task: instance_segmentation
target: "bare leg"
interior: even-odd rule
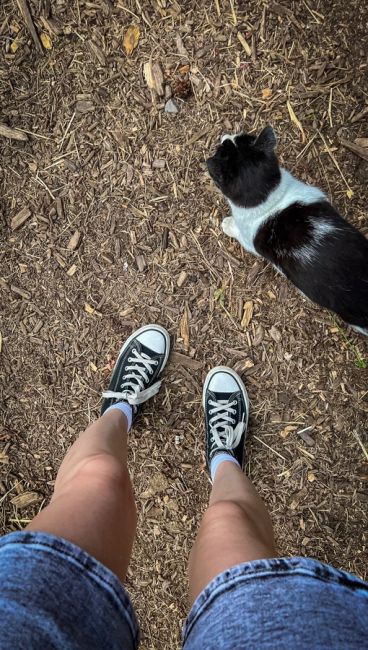
[[[70,449],[61,464],[55,484],[54,493],[49,505],[36,516],[26,529],[51,533],[70,541],[88,552],[124,580],[129,562],[136,528],[136,513],[133,492],[127,468],[127,421],[124,414],[114,409],[101,417],[84,431]]]
[[[232,462],[222,462],[218,467],[213,485],[209,506],[203,518],[189,561],[189,588],[191,605],[207,584],[217,575],[223,571],[237,564],[257,559],[275,557],[276,553],[271,520],[267,511],[261,499],[250,481],[238,466]]]
[[[132,420],[137,413],[136,405],[141,404],[158,392],[161,382],[159,378],[169,356],[170,339],[166,330],[158,325],[147,325],[137,330],[126,340],[121,349],[111,377],[109,389],[103,393],[102,410],[104,414],[83,433],[70,449],[62,463],[56,479],[54,493],[50,503],[28,526],[28,530],[43,531],[65,538],[88,552],[124,580],[129,562],[136,529],[136,512],[132,487],[127,467],[127,435],[128,423],[126,414],[131,412]],[[115,408],[108,410],[113,404]]]

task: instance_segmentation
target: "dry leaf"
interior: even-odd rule
[[[189,319],[188,308],[186,304],[183,315],[180,322],[180,335],[183,340],[184,344],[184,348],[185,347],[187,351],[189,348]]]
[[[280,437],[284,438],[288,437],[289,433],[290,433],[298,428],[297,427],[292,425],[288,425],[279,433]]]
[[[287,101],[287,106],[289,114],[291,120],[298,128],[301,132],[302,136],[302,143],[304,143],[306,139],[305,136],[304,130],[293,109],[289,101]]]
[[[52,49],[52,42],[50,38],[46,32],[41,32],[40,37],[40,39],[44,48],[47,49]]]
[[[241,326],[244,330],[245,329],[247,328],[252,318],[253,314],[253,302],[251,301],[246,301],[244,305],[242,321],[241,322]]]
[[[164,80],[161,68],[158,62],[152,63],[154,62],[150,61],[144,64],[144,76],[147,84],[150,89],[153,90],[160,96],[164,95],[164,89],[163,84]]]
[[[268,88],[264,88],[262,91],[262,99],[265,99],[263,100],[269,99],[272,95],[272,89]]]
[[[90,367],[93,372],[97,372],[97,366],[92,362],[90,362]]]
[[[124,36],[123,43],[124,48],[127,54],[131,55],[134,50],[137,46],[139,41],[140,35],[140,29],[138,25],[132,25],[129,26]]]
[[[15,54],[20,44],[20,43],[17,37],[16,39],[13,40],[10,46],[10,49],[11,53]]]
[[[215,302],[216,302],[222,307],[224,307],[225,299],[225,293],[223,288],[220,288],[215,290],[213,295]]]
[[[250,359],[246,359],[243,364],[243,368],[245,369],[249,369],[253,367],[254,367],[254,362]]]
[[[13,505],[19,509],[21,509],[39,502],[42,498],[40,495],[34,492],[25,492],[13,497],[10,501]]]
[[[179,68],[179,72],[181,75],[185,75],[189,72],[190,68],[190,66],[188,65],[184,65]]]
[[[312,471],[308,471],[307,478],[309,482],[314,482],[316,480],[316,476],[315,475]]]
[[[96,311],[90,304],[86,303],[85,302],[84,308],[87,314],[93,315],[95,312]]]

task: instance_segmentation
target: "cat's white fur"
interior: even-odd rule
[[[237,206],[228,200],[232,213],[232,217],[225,218],[222,223],[222,230],[228,235],[237,239],[242,246],[248,251],[258,256],[258,254],[254,247],[254,240],[259,229],[269,217],[278,213],[285,209],[293,203],[309,204],[318,201],[327,200],[326,196],[319,188],[305,184],[294,177],[286,170],[281,167],[281,180],[277,188],[270,193],[265,201],[259,205],[251,208],[244,208]],[[332,231],[330,225],[326,222],[317,226],[316,234],[319,239],[322,233],[320,229],[325,227],[325,233]]]

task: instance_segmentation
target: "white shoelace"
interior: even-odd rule
[[[133,364],[125,367],[129,373],[124,375],[124,381],[121,385],[121,392],[107,390],[103,392],[103,397],[126,401],[131,405],[140,405],[154,395],[158,393],[161,385],[161,379],[144,390],[145,382],[149,382],[149,375],[153,374],[153,366],[157,365],[158,361],[150,358],[145,352],[139,353],[137,349],[133,347],[132,352],[133,357],[129,357],[128,362]]]
[[[236,405],[236,401],[230,402],[226,400],[209,400],[209,405],[212,407],[208,413],[213,416],[209,419],[210,432],[217,449],[222,449],[231,450],[237,447],[240,442],[243,433],[245,429],[244,414],[242,421],[237,424],[234,429],[235,420],[231,416],[236,414],[236,410],[232,407]]]

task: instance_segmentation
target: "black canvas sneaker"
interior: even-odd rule
[[[220,366],[212,369],[208,374],[205,381],[203,391],[203,405],[205,413],[206,433],[206,458],[208,470],[215,455],[219,453],[227,453],[231,455],[238,461],[240,466],[243,467],[244,455],[244,447],[247,431],[249,408],[249,398],[245,387],[241,379],[236,372],[227,367]]]
[[[140,409],[141,404],[159,392],[161,384],[160,375],[166,364],[170,353],[170,338],[168,332],[162,327],[158,325],[146,325],[133,333],[122,346],[114,368],[108,390],[103,392],[103,400],[101,410],[101,416],[108,407],[117,402],[124,401],[131,405],[133,422]]]

